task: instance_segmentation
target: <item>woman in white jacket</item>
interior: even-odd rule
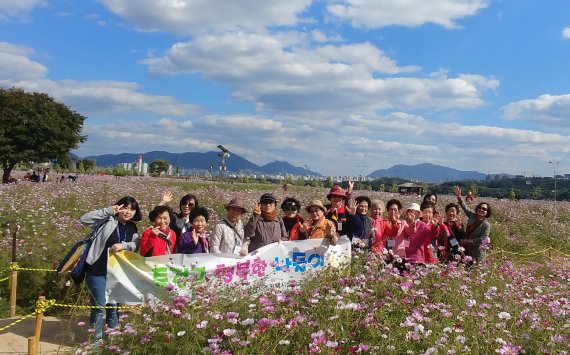
[[[239,255],[243,245],[244,237],[244,226],[241,217],[247,211],[242,200],[238,198],[233,198],[225,207],[227,211],[226,217],[220,219],[214,227],[210,236],[210,253],[231,253]]]

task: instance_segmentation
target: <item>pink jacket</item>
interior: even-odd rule
[[[406,256],[405,246],[406,242],[409,238],[405,232],[405,230],[409,228],[407,222],[403,220],[398,220],[393,227],[388,221],[386,224],[385,230],[386,236],[383,238],[387,240],[394,239],[395,243],[393,250],[394,255],[400,256],[401,258],[405,258]]]
[[[406,249],[407,260],[411,263],[432,263],[432,255],[429,251],[428,245],[435,239],[439,237],[443,238],[448,235],[448,228],[444,225],[436,225],[428,224],[420,220],[416,225],[413,233],[410,238],[409,246]]]

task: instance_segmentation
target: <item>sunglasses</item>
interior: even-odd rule
[[[180,205],[184,207],[187,206],[191,207],[195,207],[195,203],[189,202],[187,203],[181,203]]]
[[[294,206],[286,206],[282,209],[285,211],[295,211],[298,209]]]
[[[478,207],[478,209],[484,211],[488,211],[488,209],[484,207]]]

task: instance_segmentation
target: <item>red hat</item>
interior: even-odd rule
[[[330,200],[332,195],[343,197],[345,197],[347,196],[344,190],[341,186],[337,185],[334,185],[331,189],[328,195],[327,194],[327,199]]]

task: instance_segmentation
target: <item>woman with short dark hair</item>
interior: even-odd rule
[[[467,206],[461,196],[461,189],[459,186],[455,186],[454,190],[459,204],[467,216],[468,220],[465,230],[466,232],[466,238],[460,241],[460,245],[465,248],[465,255],[471,257],[475,262],[479,264],[483,262],[485,257],[485,250],[490,241],[490,231],[491,227],[489,221],[487,220],[492,214],[491,206],[487,202],[482,202],[477,205],[474,212]]]
[[[189,213],[189,220],[191,224],[190,229],[181,234],[180,240],[177,245],[176,252],[186,254],[209,253],[209,239],[206,230],[206,226],[209,219],[209,211],[204,207],[196,207]]]
[[[460,211],[460,206],[456,203],[449,203],[445,208],[445,221],[443,222],[447,227],[450,234],[448,238],[444,240],[442,244],[438,248],[438,259],[443,262],[456,261],[458,260],[461,254],[459,251],[459,242],[464,239],[466,236],[461,218],[458,218]]]
[[[106,311],[106,323],[109,328],[114,328],[118,326],[119,316],[117,308],[110,307],[117,304],[106,304],[106,283],[108,252],[114,253],[122,250],[137,251],[141,242],[135,222],[141,221],[142,217],[139,205],[136,199],[130,196],[122,198],[110,207],[89,212],[80,217],[80,223],[97,231],[87,255],[85,268],[86,272],[86,282],[90,295],[90,301],[93,306],[107,306]],[[103,308],[91,308],[90,323],[95,330],[95,339],[101,339],[103,332]]]

